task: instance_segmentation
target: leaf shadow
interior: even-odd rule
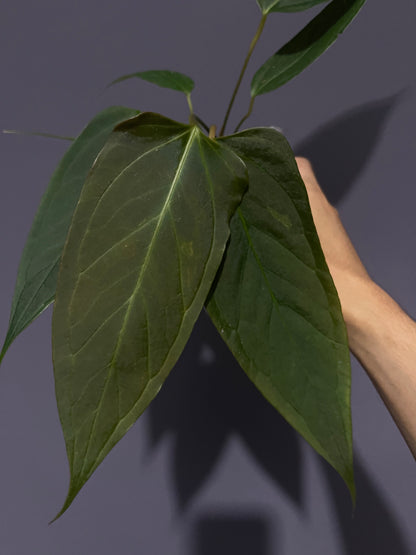
[[[174,435],[173,478],[179,509],[184,510],[212,473],[230,437],[238,436],[262,468],[293,502],[300,506],[302,500],[301,455],[299,443],[296,433],[278,413],[264,399],[239,366],[204,311],[201,315],[186,348],[163,388],[149,408],[149,437],[152,448],[167,432]]]
[[[359,456],[355,455],[355,476],[357,492],[357,502],[355,512],[353,516],[350,509],[351,505],[348,493],[336,473],[329,465],[322,463],[323,472],[328,482],[336,511],[341,535],[345,549],[345,553],[388,555],[410,555],[412,551],[404,537],[397,519],[390,508],[388,503],[378,490],[370,474],[365,467]]]
[[[164,387],[148,409],[148,424],[151,450],[167,434],[173,434],[174,450],[171,471],[179,511],[184,511],[195,497],[213,472],[230,437],[237,436],[243,441],[260,467],[267,472],[275,484],[300,510],[304,511],[304,491],[302,479],[302,456],[298,435],[261,395],[240,368],[211,322],[207,314],[203,311],[196,325],[190,341]],[[345,553],[368,553],[406,555],[410,553],[396,518],[360,458],[355,454],[355,468],[357,492],[357,508],[353,519],[351,513],[351,502],[347,488],[334,469],[319,457],[333,500]],[[218,511],[197,525],[193,534],[205,536],[209,528],[216,535],[212,540],[224,541],[226,546],[230,528],[242,526],[244,519],[231,522]],[[269,545],[265,525],[255,522],[253,528],[266,546],[265,555]],[[202,548],[194,555],[206,555]],[[221,555],[220,542],[215,553]]]
[[[257,555],[269,555],[276,554],[276,550],[272,544],[272,524],[265,514],[234,511],[230,513],[219,512],[213,512],[200,515],[194,524],[191,536],[191,546],[188,555],[227,555],[234,554]]]
[[[347,193],[368,163],[383,133],[389,116],[404,95],[402,90],[393,95],[379,100],[367,103],[347,111],[319,128],[307,137],[294,146],[295,155],[308,158],[312,164],[323,190],[332,204],[337,205]]]

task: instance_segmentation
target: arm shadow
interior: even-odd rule
[[[342,114],[333,120],[323,125],[307,137],[294,146],[294,151],[297,156],[301,156],[310,159],[323,190],[332,204],[337,205],[348,192],[368,163],[383,133],[389,116],[405,94],[401,91],[393,95],[383,99],[361,105]]]

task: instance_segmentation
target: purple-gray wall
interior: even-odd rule
[[[12,346],[0,370],[0,553],[6,555],[370,555],[416,554],[416,467],[410,452],[362,368],[353,360],[353,414],[357,485],[357,509],[353,519],[348,494],[340,479],[263,400],[236,365],[205,317],[200,320],[186,351],[153,405],[106,459],[69,510],[52,527],[47,524],[61,506],[66,492],[68,471],[54,397],[50,341],[50,311],[45,312]],[[188,118],[183,95],[133,80],[105,91],[105,85],[119,75],[137,70],[170,68],[190,74],[198,84],[193,99],[198,113],[210,123],[219,124],[247,47],[260,16],[254,0],[162,1],[126,0],[5,0],[0,7],[0,127],[76,135],[87,121],[101,109],[115,103],[160,112],[177,119]],[[298,153],[310,156],[329,198],[337,205],[345,225],[372,277],[416,317],[416,262],[415,173],[416,145],[415,40],[416,6],[413,0],[369,0],[352,26],[319,61],[283,89],[260,98],[249,124],[281,126]],[[38,202],[52,171],[67,145],[57,140],[1,135],[0,140],[0,336],[5,334],[18,261]],[[271,16],[251,67],[255,68],[305,23],[310,14]],[[247,106],[248,78],[234,113],[234,122]]]

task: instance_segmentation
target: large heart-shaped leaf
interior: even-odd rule
[[[276,89],[292,79],[307,67],[326,51],[329,47],[345,29],[358,13],[364,4],[366,0],[334,0],[291,40],[271,57],[265,63],[256,73],[251,83],[251,94],[252,98]]]
[[[121,107],[111,107],[97,115],[73,143],[61,161],[52,177],[36,215],[20,261],[11,312],[9,327],[0,357],[1,361],[10,345],[20,332],[32,322],[53,300],[55,294],[59,263],[65,240],[73,213],[86,177],[95,159],[114,127],[119,123],[138,114],[137,110]]]
[[[53,351],[57,400],[70,464],[71,478],[69,492],[61,513],[66,509],[94,470],[154,398],[184,347],[203,305],[221,261],[229,234],[229,222],[247,186],[246,169],[241,160],[227,147],[209,139],[196,127],[179,124],[156,114],[142,114],[114,131],[97,160],[85,184],[72,223],[62,260],[53,319]]]
[[[253,129],[223,140],[245,161],[249,174],[249,189],[231,222],[231,236],[224,260],[207,304],[208,311],[217,328],[246,373],[266,398],[305,439],[342,475],[354,498],[350,401],[350,362],[346,331],[336,290],[326,264],[315,229],[305,188],[297,169],[293,154],[283,135],[272,129]]]
[[[263,14],[267,14],[273,12],[294,12],[306,10],[320,3],[328,2],[328,0],[257,0],[258,3]]]
[[[189,77],[181,73],[167,70],[153,70],[141,72],[131,73],[120,77],[111,82],[110,86],[132,78],[138,78],[152,83],[162,87],[179,91],[189,95],[193,90],[195,85],[193,80]]]

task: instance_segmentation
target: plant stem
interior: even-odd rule
[[[255,35],[251,43],[236,85],[231,98],[224,120],[220,133],[220,136],[223,136],[233,105],[241,84],[248,65],[253,52],[256,45],[263,31],[265,23],[267,18],[267,14],[263,14]]]
[[[185,95],[187,96],[186,97],[190,112],[190,116],[192,117],[194,113],[193,111],[193,107],[191,99],[191,94],[189,93]]]
[[[244,117],[242,118],[237,126],[234,131],[234,133],[238,132],[238,131],[244,122],[249,118],[252,113],[254,105],[255,99],[255,97],[252,97],[250,103],[248,111]]]

